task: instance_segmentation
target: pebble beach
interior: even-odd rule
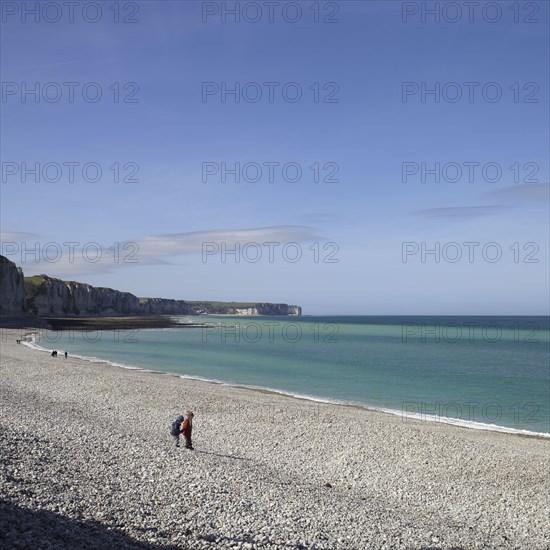
[[[415,420],[355,407],[311,402],[283,395],[96,363],[76,358],[55,357],[16,343],[21,331],[3,330],[0,357],[0,548],[59,549],[90,548],[205,549],[209,548],[397,549],[550,549],[550,439],[471,429],[447,424]],[[189,408],[195,412],[193,435],[194,451],[176,447],[169,433],[171,421]]]

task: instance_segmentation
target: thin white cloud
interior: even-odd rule
[[[506,199],[514,201],[547,202],[550,200],[550,183],[537,183],[535,184],[521,184],[507,187],[487,193],[488,196],[502,199]]]
[[[504,207],[500,205],[485,205],[483,206],[473,206],[451,207],[432,208],[419,210],[415,211],[416,214],[426,217],[433,218],[442,218],[469,219],[492,215],[501,211]]]
[[[68,244],[67,241],[56,242],[46,238],[39,241],[32,233],[12,232],[2,233],[8,238],[2,241],[1,253],[21,267],[26,275],[39,274],[65,279],[81,275],[107,273],[121,267],[163,265],[171,263],[170,259],[182,255],[201,254],[206,245],[226,245],[228,249],[233,249],[238,244],[243,247],[254,242],[262,246],[266,243],[277,243],[281,245],[292,242],[300,243],[327,240],[316,235],[312,227],[304,226],[283,225],[278,226],[244,229],[224,229],[149,236],[130,241],[121,242],[118,246],[89,243]]]
[[[27,258],[27,261],[18,261],[24,258],[9,257],[9,259],[17,264],[23,271],[26,276],[32,275],[45,274],[51,277],[68,280],[85,275],[92,275],[110,273],[120,267],[155,265],[169,263],[162,260],[152,260],[149,258],[127,258],[122,254],[116,259],[111,251],[110,254],[103,253],[98,259],[91,255],[87,257],[80,251],[76,251],[72,259],[67,255],[57,258],[52,258],[52,261],[41,261],[37,262],[32,259]]]
[[[550,199],[550,183],[537,183],[535,184],[522,184],[505,187],[497,190],[485,193],[483,196],[487,199],[497,200],[504,204],[494,204],[486,205],[431,208],[418,210],[413,213],[428,218],[437,218],[470,219],[494,215],[500,213],[502,210],[526,203],[548,203]]]
[[[38,236],[32,233],[9,231],[0,231],[0,242],[4,243],[13,242],[17,243],[25,240],[30,238]]]
[[[306,226],[283,225],[279,226],[245,229],[225,229],[160,235],[147,237],[133,241],[139,248],[139,256],[162,257],[202,252],[206,243],[220,245],[224,243],[229,246],[238,243],[242,246],[251,243],[257,243],[261,245],[266,242],[273,242],[283,244],[290,242],[306,242],[325,239],[315,235],[313,228]]]

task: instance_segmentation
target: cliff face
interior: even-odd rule
[[[4,316],[13,315],[34,314],[40,317],[83,317],[92,316],[181,315],[218,314],[251,316],[271,315],[276,316],[299,316],[302,312],[299,306],[285,304],[222,302],[192,302],[181,300],[154,298],[139,298],[130,293],[90,285],[73,281],[65,281],[43,275],[24,278],[21,268],[3,256],[0,256],[0,314]]]
[[[28,300],[28,309],[39,316],[96,316],[129,315],[140,314],[140,303],[138,298],[132,294],[107,288],[97,287],[76,282],[69,282],[45,276],[41,276],[30,289]]]
[[[182,300],[155,298],[139,298],[130,293],[90,285],[72,281],[65,281],[43,275],[24,278],[24,289],[27,311],[41,317],[86,317],[97,316],[178,315],[220,314],[235,315],[275,315],[279,316],[301,315],[301,307],[284,304],[220,302],[190,302]],[[9,261],[11,271],[15,270],[23,281],[22,273]],[[9,290],[10,300],[14,301],[15,292]],[[16,276],[12,273],[10,281]]]
[[[7,315],[19,315],[25,313],[25,299],[24,278],[22,270],[4,256],[0,256],[0,314]]]
[[[232,310],[227,312],[229,314],[249,316],[268,315],[273,316],[301,316],[301,307],[287,304],[278,304],[260,303],[253,307],[247,308],[229,308]]]
[[[179,315],[196,314],[196,312],[187,304],[183,301],[179,300],[156,298],[140,298],[140,314],[147,315]]]
[[[221,304],[217,302],[189,302],[181,300],[164,299],[156,298],[140,298],[141,305],[139,314],[150,315],[182,315],[221,314],[241,316],[259,316],[263,315],[280,316],[300,316],[302,312],[301,307],[295,305],[262,303],[255,304],[249,307],[239,307],[226,304]]]
[[[293,305],[284,304],[262,303],[207,302],[184,302],[190,309],[189,313],[219,315],[252,316],[270,315],[271,316],[300,316],[302,313],[301,307]]]

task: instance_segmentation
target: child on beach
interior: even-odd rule
[[[180,414],[172,424],[171,431],[171,435],[175,438],[176,442],[176,447],[179,447],[179,443],[180,435],[182,431],[181,427],[184,420],[184,417]]]
[[[184,436],[185,440],[185,448],[192,450],[195,448],[192,446],[192,437],[191,439],[192,431],[192,420],[194,416],[193,411],[186,411],[186,418],[182,426],[181,432]]]

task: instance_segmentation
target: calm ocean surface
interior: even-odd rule
[[[38,333],[35,344],[41,348],[109,361],[114,364],[138,367],[233,384],[266,388],[318,400],[352,403],[388,410],[401,414],[405,412],[438,421],[448,418],[477,427],[488,425],[541,433],[550,433],[550,356],[549,319],[545,317],[384,317],[358,316],[305,317],[178,317],[182,322],[209,323],[207,328],[127,330],[119,331],[75,331]]]

